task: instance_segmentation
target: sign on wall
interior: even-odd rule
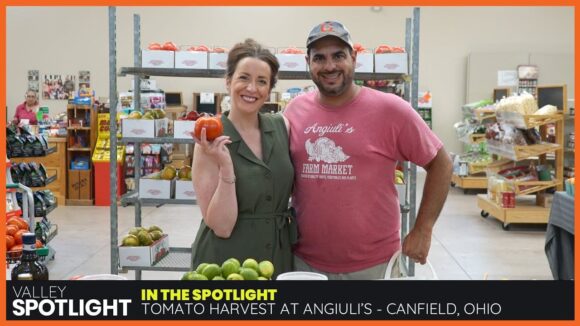
[[[39,71],[37,70],[29,70],[28,73],[28,79],[27,77],[28,83],[28,90],[32,90],[38,93],[39,89]]]

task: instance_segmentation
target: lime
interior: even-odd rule
[[[238,273],[240,268],[239,267],[235,262],[230,260],[226,260],[222,265],[221,267],[222,273],[223,276],[227,278],[230,274],[234,273]]]
[[[219,265],[215,264],[209,264],[203,269],[201,274],[205,275],[209,280],[211,280],[216,276],[220,275],[221,277],[221,269]]]
[[[122,241],[122,246],[139,246],[139,241],[137,237],[137,236],[131,234],[126,236],[125,236]]]
[[[148,232],[159,231],[162,233],[163,233],[163,231],[160,227],[156,225],[154,225],[150,226],[147,230]]]
[[[202,263],[200,264],[199,264],[195,270],[197,273],[201,274],[204,268],[208,265],[210,264],[206,263]]]
[[[151,236],[147,231],[143,230],[141,232],[140,230],[137,236],[137,237],[141,246],[150,246],[153,242],[153,240]]]
[[[195,273],[191,279],[192,280],[208,280],[208,279],[205,275],[201,274]]]
[[[140,231],[148,231],[145,228],[141,227],[132,227],[129,231],[128,233],[133,235],[137,236]]]
[[[241,266],[241,264],[238,259],[234,258],[230,258],[225,261],[227,262],[233,262],[236,266],[239,269]]]
[[[190,272],[186,272],[182,277],[181,280],[192,280],[194,279],[194,275],[197,274],[195,271],[188,271]]]
[[[227,278],[227,280],[244,280],[244,279],[241,275],[236,273],[234,273],[230,274]]]
[[[163,233],[162,232],[158,230],[153,230],[155,231],[150,231],[149,233],[153,241],[156,241],[163,237]]]
[[[211,279],[214,281],[221,280],[225,280],[225,278],[219,275],[218,275],[213,278]]]
[[[265,281],[269,280],[269,279],[262,276],[259,276],[258,279],[260,281]]]
[[[257,280],[259,276],[257,272],[254,269],[250,268],[241,268],[240,270],[240,274],[244,279],[245,280]]]
[[[271,278],[274,273],[274,266],[271,261],[265,260],[263,261],[261,261],[258,266],[258,271],[260,275],[266,278]]]
[[[248,258],[243,262],[242,267],[246,268],[250,268],[257,272],[258,270],[258,263],[255,259],[251,258]]]

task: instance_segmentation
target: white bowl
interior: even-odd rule
[[[88,275],[75,279],[78,280],[127,280],[127,278],[118,275],[108,274],[96,274],[92,275]]]
[[[325,275],[317,273],[301,271],[297,271],[295,272],[289,272],[278,275],[279,276],[275,279],[278,280],[328,280],[328,277]]]

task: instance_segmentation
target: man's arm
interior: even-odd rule
[[[451,179],[452,169],[452,163],[447,152],[442,147],[431,162],[424,166],[427,173],[423,194],[415,224],[404,240],[402,248],[403,253],[410,258],[423,264],[427,263],[426,262],[430,247],[433,227],[441,211],[447,196]]]

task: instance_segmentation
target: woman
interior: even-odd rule
[[[275,268],[275,275],[292,270],[291,244],[296,240],[296,224],[288,208],[289,199],[293,184],[294,170],[289,156],[287,120],[278,114],[263,114],[259,112],[276,83],[279,64],[273,54],[252,39],[247,40],[232,47],[228,55],[226,75],[226,86],[231,99],[231,110],[221,116],[225,134],[210,142],[206,141],[206,131],[202,128],[201,139],[197,139],[194,153],[192,179],[203,218],[193,246],[192,268],[203,262],[219,264],[232,257],[242,261],[248,258],[271,261]]]
[[[21,120],[28,120],[28,124],[32,125],[36,125],[38,123],[37,118],[37,113],[39,108],[39,104],[38,97],[36,92],[32,90],[28,90],[26,93],[24,102],[17,106],[14,117],[13,123],[17,125],[22,126],[25,122]]]

